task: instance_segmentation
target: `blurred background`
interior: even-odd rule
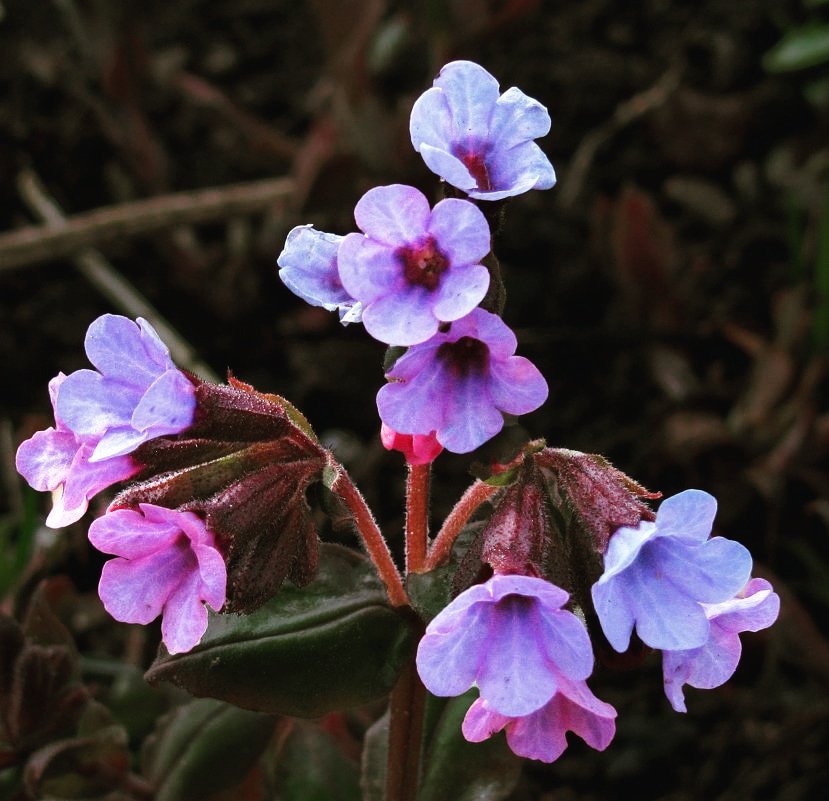
[[[19,442],[51,423],[47,380],[87,365],[82,345],[88,323],[104,312],[144,315],[147,302],[182,336],[181,365],[223,377],[228,373],[295,403],[350,469],[394,543],[402,530],[403,466],[380,446],[374,394],[382,384],[383,347],[357,326],[342,328],[334,315],[305,305],[278,281],[276,261],[290,227],[304,222],[337,234],[354,230],[353,205],[374,184],[409,183],[437,200],[440,186],[408,142],[408,110],[446,61],[469,58],[549,107],[553,130],[540,143],[559,173],[557,187],[513,199],[497,244],[508,293],[505,319],[518,332],[519,352],[539,366],[550,384],[550,400],[475,455],[484,462],[506,456],[525,439],[544,437],[550,445],[603,454],[651,490],[706,489],[720,500],[716,532],[745,543],[782,597],[781,621],[769,632],[743,635],[744,659],[734,679],[718,691],[689,691],[688,715],[675,715],[662,694],[658,658],[632,673],[598,674],[593,689],[619,709],[617,740],[601,755],[576,742],[552,767],[529,762],[510,799],[780,799],[820,799],[829,787],[829,300],[829,4],[824,0],[578,0],[428,0],[406,3],[381,0],[0,0],[0,538],[4,611],[13,613],[41,578],[62,575],[72,580],[59,594],[76,613],[68,625],[82,653],[146,667],[157,641],[113,632],[94,596],[100,561],[85,541],[88,520],[56,535],[41,527],[49,500],[28,489],[13,469]],[[433,511],[439,522],[469,482],[470,457],[444,455],[437,461]],[[49,213],[62,238],[26,229]],[[145,200],[125,217],[112,206]]]

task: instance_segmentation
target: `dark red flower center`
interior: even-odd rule
[[[462,377],[485,374],[489,368],[489,348],[484,342],[469,336],[464,336],[454,342],[444,342],[438,348],[436,354],[438,360],[442,361],[455,376]]]
[[[429,290],[435,290],[440,282],[440,277],[449,267],[449,260],[438,248],[433,238],[429,236],[423,244],[415,246],[405,246],[398,249],[396,254],[403,266],[405,278],[410,285],[422,286]]]
[[[479,190],[486,191],[492,190],[493,186],[490,179],[486,163],[482,154],[478,153],[461,153],[459,157],[476,181]]]

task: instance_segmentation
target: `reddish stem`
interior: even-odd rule
[[[390,697],[390,716],[385,801],[416,801],[418,793],[424,719],[426,699],[426,690],[417,672],[413,658],[399,677]]]
[[[363,497],[343,468],[337,464],[332,464],[337,473],[331,488],[344,502],[352,513],[359,533],[368,553],[385,585],[391,605],[398,607],[410,605],[400,574],[395,564],[388,546]]]
[[[427,553],[428,527],[429,491],[431,463],[419,465],[409,465],[406,490],[406,573],[423,573]]]
[[[424,565],[424,572],[431,570],[445,563],[449,558],[453,543],[466,523],[479,506],[496,494],[500,488],[493,486],[477,479],[466,491],[447,517],[441,529],[435,538],[430,549]]]

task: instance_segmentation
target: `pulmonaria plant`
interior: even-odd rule
[[[502,285],[485,203],[553,186],[556,173],[535,139],[548,133],[551,119],[543,106],[514,87],[501,94],[496,79],[476,63],[460,61],[448,64],[412,108],[411,141],[429,168],[456,189],[432,206],[420,189],[396,184],[369,189],[355,205],[357,232],[327,233],[304,224],[292,229],[277,260],[284,285],[309,303],[338,313],[342,323],[362,323],[369,334],[390,346],[376,401],[382,445],[403,455],[407,466],[403,570],[348,473],[291,403],[229,377],[227,384],[210,384],[177,369],[150,324],[108,314],[91,323],[85,347],[95,369],[58,376],[48,385],[56,424],[19,445],[17,468],[35,489],[54,492],[48,524],[60,527],[80,520],[94,494],[127,481],[89,531],[90,544],[115,557],[104,565],[98,591],[105,607],[119,621],[147,624],[161,617],[162,650],[148,675],[267,714],[318,716],[390,696],[386,772],[373,752],[364,761],[367,787],[385,783],[387,798],[413,801],[418,792],[421,751],[439,759],[433,748],[423,749],[425,693],[451,699],[476,690],[458,730],[435,732],[435,741],[501,739],[518,756],[550,762],[561,757],[571,731],[597,750],[607,749],[616,733],[616,710],[586,684],[611,649],[644,657],[646,648],[662,651],[664,690],[673,709],[685,711],[684,687],[715,688],[732,676],[741,655],[740,633],[768,628],[778,616],[779,599],[766,579],[752,578],[752,557],[742,544],[711,534],[717,503],[709,493],[689,489],[651,508],[659,493],[651,492],[600,457],[531,441],[479,474],[432,538],[428,512],[430,468],[443,452],[469,454],[498,435],[509,418],[531,413],[547,401],[548,383],[523,354],[490,291]],[[321,541],[318,527],[327,514],[335,530],[352,525],[369,559]]]

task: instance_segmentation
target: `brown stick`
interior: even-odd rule
[[[167,346],[174,361],[180,366],[206,380],[215,382],[219,380],[211,368],[200,360],[195,350],[149,302],[136,288],[114,269],[99,251],[87,247],[72,253],[72,260],[80,273],[119,310],[132,317],[142,317],[147,319]],[[19,176],[18,186],[21,196],[34,215],[46,222],[49,227],[62,226],[66,220],[60,207],[47,193],[34,172],[28,171]]]
[[[204,222],[262,211],[291,197],[296,186],[291,178],[282,177],[253,182],[172,194],[149,199],[115,205],[67,217],[63,221],[24,228],[0,235],[0,271],[48,260],[66,258],[87,247],[95,247],[115,239],[132,237],[184,224]],[[36,180],[31,172],[24,171],[19,178],[22,185]]]

